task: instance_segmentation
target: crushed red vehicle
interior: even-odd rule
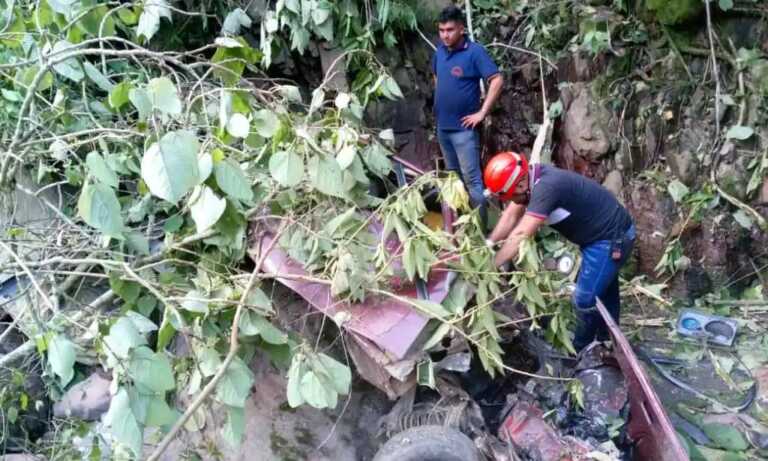
[[[332,318],[344,317],[342,328],[349,334],[348,350],[361,377],[386,393],[390,399],[401,398],[396,407],[398,414],[389,416],[389,421],[400,421],[407,416],[414,420],[414,391],[416,387],[416,364],[425,357],[421,347],[426,338],[424,333],[429,319],[408,304],[407,299],[427,299],[440,304],[447,296],[456,275],[448,271],[432,271],[427,279],[416,284],[403,286],[395,294],[402,299],[380,296],[367,297],[364,303],[354,304],[333,299],[329,285],[312,281],[302,264],[294,260],[278,245],[273,244],[275,234],[262,228],[257,235],[252,235],[250,250],[253,256],[269,252],[264,258],[262,270],[302,297],[315,309]],[[629,415],[626,433],[633,443],[632,458],[646,460],[673,461],[688,459],[667,415],[629,343],[599,301],[598,308],[610,331],[613,347],[610,358],[625,387],[622,395],[611,395],[606,399],[618,402],[628,399]],[[450,396],[463,395],[454,414],[471,414],[474,425],[459,423],[462,418],[454,418],[454,425],[473,438],[476,445],[485,447],[482,451],[487,459],[518,459],[507,457],[498,442],[521,449],[532,459],[552,460],[589,459],[590,445],[581,445],[577,437],[563,438],[543,418],[541,409],[521,399],[510,402],[501,416],[497,431],[490,442],[487,425],[477,422],[482,417],[469,396],[454,384],[446,384]],[[424,421],[446,425],[446,419],[436,418],[436,408],[431,406]],[[452,220],[450,211],[443,207],[444,226],[449,230]],[[396,240],[387,243],[394,255],[402,250]],[[422,174],[421,169],[403,161],[410,174]],[[381,236],[381,225],[371,225],[372,232]],[[446,366],[446,370],[468,369],[468,358],[463,368]],[[388,432],[395,432],[408,428],[400,427]],[[399,424],[395,422],[390,425],[390,430]]]

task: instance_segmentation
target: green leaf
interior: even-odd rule
[[[323,353],[317,355],[319,361],[326,373],[325,373],[330,379],[334,390],[339,394],[346,395],[348,394],[351,382],[351,372],[348,366],[341,363],[329,356]]]
[[[206,314],[209,312],[208,305],[208,297],[203,293],[197,290],[192,290],[185,295],[185,299],[180,303],[180,306],[187,311]]]
[[[218,370],[222,362],[218,352],[214,349],[210,347],[205,347],[200,351],[198,359],[199,360],[198,365],[203,376],[208,377],[213,376]]]
[[[155,353],[146,346],[141,346],[132,351],[128,369],[129,376],[133,379],[134,383],[141,385],[157,393],[173,390],[175,387],[175,381],[172,369],[168,359],[162,352]]]
[[[159,31],[161,17],[164,17],[170,20],[172,19],[170,8],[166,0],[151,0],[150,2],[146,2],[138,23],[136,34],[137,38],[144,37],[148,41]]]
[[[127,246],[136,253],[140,255],[147,256],[150,254],[149,241],[146,236],[142,233],[138,232],[129,232],[124,235]]]
[[[423,350],[427,351],[431,349],[441,342],[444,337],[451,331],[451,323],[445,322],[441,323],[432,335],[423,346]]]
[[[135,389],[130,389],[128,392],[132,412],[138,423],[150,427],[158,427],[167,425],[173,423],[177,415],[168,405],[163,396],[155,394],[148,394],[142,393]]]
[[[382,84],[384,91],[384,95],[391,100],[395,100],[400,99],[404,97],[402,92],[399,86],[395,80],[391,76],[387,76],[384,80]]]
[[[235,358],[230,364],[216,388],[216,400],[223,404],[235,407],[244,407],[246,400],[250,394],[250,389],[254,380],[252,372],[241,359]]]
[[[717,423],[710,423],[708,424],[704,424],[700,427],[704,432],[712,441],[716,447],[728,450],[741,451],[746,450],[749,446],[749,445],[740,432],[734,427],[728,425]]]
[[[462,278],[460,278],[453,283],[445,300],[443,300],[442,305],[449,311],[454,314],[459,314],[463,313],[464,309],[472,295],[472,285]]]
[[[304,403],[304,399],[301,394],[300,386],[303,373],[304,356],[301,354],[295,354],[292,359],[288,373],[287,386],[287,399],[290,407],[295,408]]]
[[[422,312],[433,318],[443,319],[448,317],[452,314],[444,308],[441,304],[429,300],[415,299],[410,300],[414,305],[415,303],[417,309]]]
[[[199,176],[197,161],[197,154],[200,148],[198,140],[190,131],[180,130],[165,134],[159,142],[153,143],[144,154],[141,164],[141,175],[152,194],[175,204],[198,183]]]
[[[253,192],[249,181],[239,164],[230,159],[225,159],[215,164],[214,171],[216,182],[220,189],[226,193],[230,197],[241,201],[250,202],[253,198]]]
[[[222,431],[222,437],[229,445],[235,448],[239,446],[244,434],[245,424],[244,409],[242,408],[229,406],[227,408],[227,419]]]
[[[308,165],[308,169],[310,174],[310,178],[315,188],[323,194],[344,198],[347,197],[343,188],[343,183],[342,172],[336,160],[332,158],[322,158],[315,156],[310,158]]]
[[[239,138],[245,138],[249,136],[250,130],[250,123],[245,115],[238,113],[234,113],[227,122],[226,127],[227,132],[234,137]]]
[[[241,27],[246,28],[250,28],[252,24],[251,18],[241,8],[237,8],[226,15],[222,28],[222,32],[226,34],[235,35],[239,35]]]
[[[252,288],[248,295],[246,299],[246,305],[252,307],[260,309],[266,312],[273,312],[274,310],[270,299],[262,289],[258,288]]]
[[[53,66],[54,71],[60,75],[78,84],[83,79],[85,75],[79,62],[74,58],[69,58]],[[68,53],[67,49],[70,49],[69,52],[74,52],[73,44],[65,40],[60,40],[53,45],[52,53],[60,55]]]
[[[100,89],[107,93],[111,93],[115,87],[115,85],[91,63],[86,60],[83,65],[85,72],[89,79],[95,83]]]
[[[675,202],[679,203],[688,195],[689,191],[688,187],[677,179],[675,179],[669,183],[667,189],[670,195]]]
[[[114,237],[120,237],[124,229],[121,213],[121,207],[114,190],[108,186],[100,183],[94,184],[86,184],[83,188],[80,196],[78,200],[78,214],[87,224],[97,229],[107,236]]]
[[[141,452],[143,436],[142,431],[137,420],[132,411],[128,393],[125,388],[121,387],[116,395],[112,398],[109,409],[104,418],[104,424],[108,427],[111,434],[115,439],[133,451],[134,455],[138,458],[141,458]]]
[[[310,405],[318,409],[327,408],[332,406],[329,400],[327,391],[319,376],[314,371],[307,371],[301,378],[299,387],[302,398]]]
[[[728,11],[732,9],[734,5],[733,0],[718,0],[718,4],[720,9],[723,11]]]
[[[143,335],[147,334],[158,329],[157,325],[145,316],[133,311],[127,311],[125,316],[134,326],[139,333]]]
[[[54,374],[60,378],[61,386],[64,387],[71,381],[74,375],[74,367],[76,356],[76,352],[74,344],[64,336],[60,334],[55,334],[48,343],[48,362]]]
[[[255,128],[259,135],[265,138],[271,138],[276,134],[279,127],[279,120],[275,113],[265,108],[254,113],[253,126]]]
[[[226,200],[218,197],[209,187],[203,186],[202,191],[198,194],[196,199],[190,207],[191,215],[196,225],[196,231],[201,234],[211,228],[217,222],[224,212],[226,208]]]
[[[152,112],[152,102],[147,91],[143,89],[132,88],[128,90],[128,97],[130,101],[139,112],[139,121],[146,121]]]
[[[86,158],[86,165],[90,174],[101,182],[113,188],[118,188],[118,177],[105,161],[103,157],[97,152],[90,152]]]
[[[740,209],[733,213],[733,218],[745,229],[750,230],[753,226],[753,222],[752,217],[747,214],[744,210]]]
[[[277,151],[270,157],[269,166],[270,173],[275,180],[281,185],[285,187],[292,187],[298,184],[302,179],[304,175],[304,165],[300,155],[292,151]]]
[[[260,335],[265,342],[275,345],[285,344],[288,340],[288,336],[277,328],[268,320],[264,317],[247,309],[242,313],[240,321],[240,329],[242,333],[249,336]]]
[[[355,159],[357,154],[357,150],[355,146],[347,144],[337,153],[336,160],[342,170],[348,168],[352,164]]]
[[[110,333],[104,338],[104,343],[108,352],[120,359],[127,359],[130,350],[138,346],[142,346],[147,344],[146,339],[140,333],[132,321],[126,317],[120,317],[110,329]]]
[[[736,125],[729,128],[726,134],[726,138],[728,139],[745,140],[749,138],[754,134],[754,130],[751,127]]]
[[[283,98],[285,98],[288,102],[301,103],[302,99],[300,91],[297,86],[289,85],[280,85],[277,89]]]
[[[174,115],[180,114],[182,110],[182,105],[177,93],[177,89],[171,80],[166,77],[152,78],[147,85],[147,93],[150,99],[153,108],[167,114]]]
[[[366,148],[363,152],[363,159],[368,169],[374,174],[379,177],[384,177],[388,175],[391,170],[392,166],[391,162],[388,157],[386,149],[377,143],[373,143]]]

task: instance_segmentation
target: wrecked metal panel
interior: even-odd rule
[[[601,300],[597,299],[596,306],[607,326],[611,335],[614,348],[614,355],[621,368],[629,388],[630,402],[630,419],[628,428],[630,436],[635,443],[637,455],[635,459],[644,460],[675,461],[687,461],[688,457],[678,438],[666,413],[650,383],[649,378],[640,364],[629,343],[603,304]]]
[[[590,451],[590,447],[574,439],[567,439],[560,436],[555,429],[544,420],[543,413],[539,407],[526,401],[518,401],[511,410],[499,429],[499,438],[504,441],[509,442],[526,453],[530,458],[541,461],[563,461],[582,458],[578,455],[584,455]]]
[[[357,371],[361,377],[385,393],[389,399],[394,400],[401,396],[416,385],[414,373],[404,381],[397,380],[390,375],[383,366],[389,363],[389,359],[375,345],[363,338],[353,333],[351,333],[352,341],[348,341],[348,350]]]
[[[265,259],[262,269],[265,273],[276,275],[279,282],[296,292],[317,309],[332,318],[341,312],[345,315],[344,328],[366,338],[397,359],[402,359],[420,334],[429,319],[416,311],[405,302],[382,296],[368,297],[364,303],[356,304],[334,300],[329,285],[290,277],[290,276],[305,277],[310,276],[301,264],[291,259],[286,252],[275,245]],[[450,272],[435,272],[426,285],[431,301],[440,302],[446,297],[453,277]],[[265,232],[257,242],[259,252],[268,250],[273,239],[272,234]],[[395,294],[403,297],[416,299],[416,288],[409,286]]]

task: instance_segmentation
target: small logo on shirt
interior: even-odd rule
[[[463,69],[459,66],[455,66],[451,68],[451,75],[453,75],[455,77],[459,78],[463,76]]]

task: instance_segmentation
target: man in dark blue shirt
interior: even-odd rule
[[[630,255],[636,237],[634,225],[630,214],[609,191],[596,182],[579,174],[547,165],[534,165],[529,170],[526,158],[516,153],[506,152],[497,155],[488,162],[484,176],[490,193],[509,203],[487,242],[491,246],[502,244],[495,257],[496,266],[500,266],[517,258],[521,242],[533,236],[542,225],[547,224],[581,249],[582,261],[572,300],[577,320],[573,346],[579,351],[596,339],[601,341],[609,338],[607,328],[595,308],[595,298],[599,297],[618,325],[620,309],[619,271]]]
[[[459,173],[468,190],[472,206],[479,209],[482,222],[486,222],[486,200],[483,194],[484,189],[480,161],[479,135],[476,128],[485,118],[500,95],[503,79],[496,65],[482,46],[470,40],[465,34],[464,14],[457,8],[452,6],[444,9],[439,16],[439,32],[441,43],[433,57],[432,66],[435,79],[434,111],[437,123],[437,134],[447,169]],[[488,91],[484,101],[481,105],[480,82],[482,78],[488,83]]]

